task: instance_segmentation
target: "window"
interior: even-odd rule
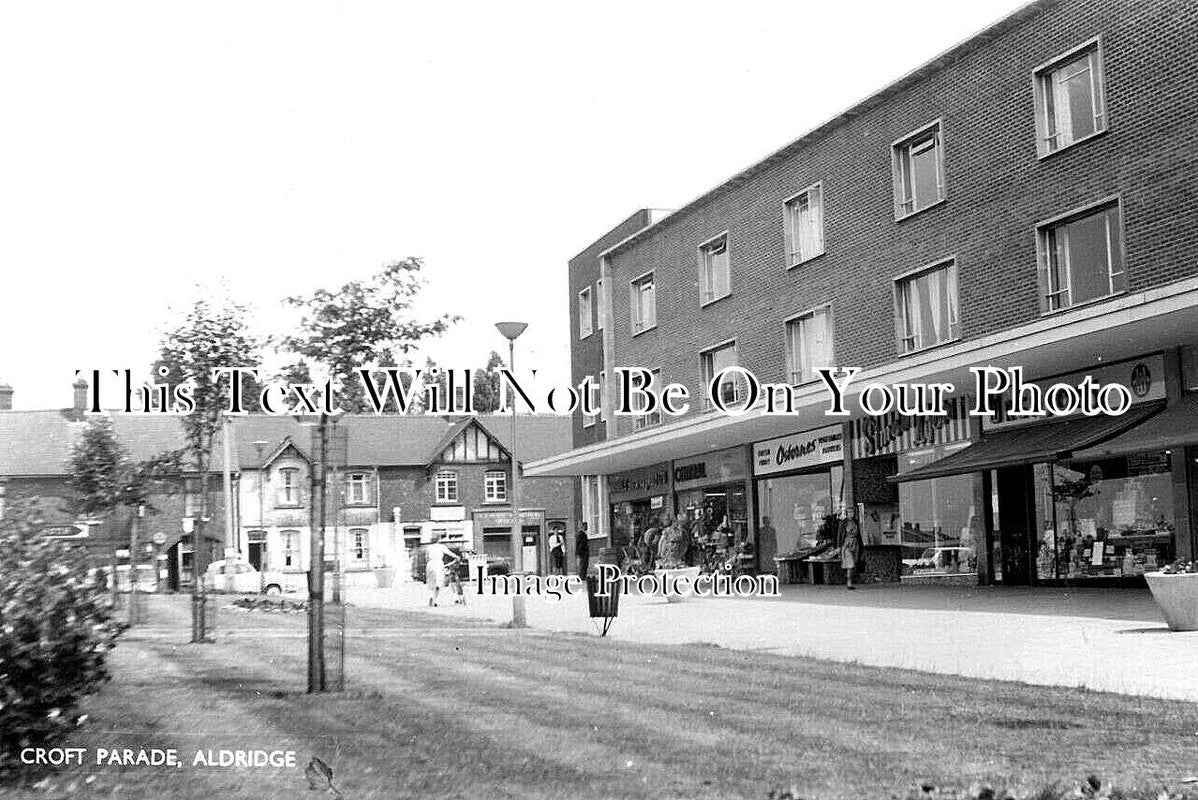
[[[709,387],[715,376],[728,367],[737,366],[737,358],[735,342],[730,342],[699,354],[700,358],[705,405],[709,407]],[[717,389],[718,395],[725,404],[733,405],[745,397],[747,390],[744,377],[738,374],[724,377]]]
[[[369,475],[364,473],[355,473],[348,476],[348,503],[353,504],[366,504],[370,502],[369,481]]]
[[[653,273],[649,273],[631,282],[630,297],[631,301],[631,324],[632,334],[635,335],[655,327],[656,323],[655,302],[655,289]]]
[[[824,253],[823,229],[822,188],[820,184],[815,184],[797,195],[785,201],[785,236],[787,256],[787,266],[793,266]]]
[[[587,523],[587,533],[590,538],[603,535],[600,527],[601,517],[601,491],[600,476],[594,475],[583,475],[582,480],[583,521]]]
[[[955,339],[959,336],[957,273],[955,262],[949,261],[908,277],[897,279],[896,286],[900,353],[911,352]]]
[[[1125,290],[1127,285],[1122,252],[1122,234],[1119,205],[1115,202],[1046,224],[1039,226],[1041,310],[1046,313],[1059,310]]]
[[[657,405],[652,412],[639,414],[633,418],[634,430],[637,430],[661,424],[662,420],[660,405]],[[631,398],[633,411],[641,411],[645,401],[643,395],[639,393],[632,393]],[[661,369],[654,369],[650,371],[653,377],[653,386],[659,386]],[[641,382],[634,377],[634,386],[641,386]]]
[[[458,502],[458,477],[456,473],[451,471],[442,471],[437,473],[435,481],[436,501],[441,503],[454,502]]]
[[[578,299],[579,327],[579,338],[584,339],[592,334],[593,330],[593,317],[592,288],[589,286],[579,292]]]
[[[789,381],[793,386],[812,380],[816,377],[815,369],[833,366],[833,352],[830,307],[825,306],[786,321],[787,358]]]
[[[585,428],[593,427],[602,414],[602,406],[604,391],[606,384],[606,372],[600,372],[597,382],[592,390],[592,394],[594,406],[596,413],[592,414],[583,413],[582,418],[582,426]]]
[[[1036,71],[1034,77],[1037,113],[1038,153],[1042,157],[1102,132],[1106,125],[1104,93],[1102,83],[1101,55],[1098,41],[1094,40],[1064,55]]]
[[[299,567],[299,532],[294,530],[285,530],[281,532],[283,551],[283,565],[286,567]]]
[[[299,470],[294,468],[284,468],[279,470],[279,483],[278,504],[285,506],[295,506],[300,504],[300,491],[298,479]]]
[[[724,233],[699,246],[699,261],[701,304],[707,304],[730,295],[730,267],[728,249],[728,235]]]
[[[351,556],[354,561],[359,562],[366,562],[369,558],[369,530],[361,528],[353,528],[349,530],[351,549]]]
[[[485,502],[506,502],[507,498],[506,489],[506,473],[502,471],[486,471],[484,478],[484,498]]]
[[[595,288],[596,330],[602,330],[604,326],[604,319],[606,312],[606,301],[604,293],[604,281],[601,279],[595,282]]]
[[[940,122],[936,122],[896,143],[893,147],[893,161],[895,204],[895,218],[900,219],[924,209],[944,199],[943,150]]]

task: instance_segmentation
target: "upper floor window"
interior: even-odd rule
[[[656,326],[655,288],[653,272],[631,281],[630,301],[631,305],[631,328],[633,336]]]
[[[299,505],[301,501],[299,481],[299,470],[294,468],[281,468],[279,472],[279,481],[278,504],[289,506]]]
[[[579,292],[578,299],[579,329],[579,338],[585,338],[591,335],[593,331],[593,302],[592,287],[588,286]]]
[[[350,504],[366,504],[370,502],[369,481],[369,475],[364,473],[353,473],[348,476],[347,499]]]
[[[661,424],[663,420],[659,404],[651,412],[639,414],[633,418],[635,430]],[[643,411],[645,402],[643,394],[634,392],[631,396],[632,410],[638,412]],[[651,371],[654,388],[659,386],[661,372],[659,368]],[[638,376],[634,375],[632,379],[634,381],[633,386],[642,386]]]
[[[487,502],[505,502],[507,499],[506,488],[506,473],[502,471],[486,471],[484,478],[484,500]]]
[[[1102,79],[1102,63],[1098,40],[1093,40],[1063,55],[1035,71],[1038,145],[1038,155],[1044,156],[1104,131],[1106,126],[1105,100]]]
[[[442,503],[458,501],[458,477],[456,472],[448,471],[442,471],[437,473],[435,480],[436,501]]]
[[[786,324],[786,336],[789,382],[794,385],[813,380],[816,376],[815,369],[833,366],[832,332],[830,308],[826,306],[788,320]]]
[[[700,353],[700,360],[705,404],[710,405],[707,400],[711,395],[709,387],[717,375],[726,368],[738,365],[737,354],[735,342],[730,342]],[[722,378],[714,394],[726,404],[731,405],[740,401],[748,393],[744,377],[738,373]]]
[[[701,304],[711,303],[730,294],[730,266],[728,248],[728,234],[724,233],[699,246],[699,261]]]
[[[785,237],[787,256],[787,266],[793,266],[824,253],[822,185],[816,184],[785,201]]]
[[[894,191],[895,197],[895,218],[899,219],[917,212],[941,201],[944,197],[943,156],[941,122],[936,122],[894,143],[892,150]]]
[[[1127,285],[1123,259],[1122,234],[1119,204],[1115,201],[1043,224],[1038,229],[1040,272],[1041,310],[1046,313],[1066,308],[1125,290]]]
[[[900,352],[907,353],[959,338],[958,288],[957,269],[954,261],[949,261],[896,280],[896,293]]]
[[[595,414],[590,414],[582,413],[582,426],[585,428],[593,427],[602,414],[602,409],[603,397],[605,393],[606,381],[606,372],[601,371],[598,377],[598,381],[593,383],[590,390],[592,394],[592,403],[595,410]]]
[[[354,561],[361,562],[369,560],[369,533],[368,529],[360,528],[353,528],[349,530],[351,549],[351,556]]]

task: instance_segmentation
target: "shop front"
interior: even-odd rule
[[[608,501],[610,505],[611,547],[620,548],[630,545],[646,530],[657,525],[663,513],[668,512],[667,501],[672,491],[670,466],[667,462],[626,472],[613,474],[608,477]]]
[[[785,558],[815,548],[821,537],[835,532],[827,527],[826,520],[840,512],[845,499],[843,427],[838,424],[755,443],[752,448],[752,469],[759,522],[758,533],[758,569],[763,572],[775,572],[777,558]]]
[[[738,574],[756,571],[756,542],[750,523],[751,516],[748,483],[750,474],[748,448],[742,446],[717,451],[693,458],[675,461],[672,473],[676,514],[690,521],[691,544],[689,561],[693,564],[705,566],[712,570],[726,569]]]

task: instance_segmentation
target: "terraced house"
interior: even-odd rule
[[[867,569],[875,579],[976,584],[1135,584],[1146,571],[1198,550],[1198,111],[1198,5],[1180,0],[1045,0],[1029,4],[672,212],[639,210],[569,262],[573,380],[592,374],[613,388],[616,367],[645,367],[659,384],[681,382],[692,390],[691,410],[684,416],[614,415],[614,391],[605,391],[600,415],[574,417],[574,450],[531,464],[529,475],[582,475],[579,509],[596,539],[619,547],[635,538],[663,512],[688,515],[746,545],[756,569],[801,574],[789,557],[815,546],[827,516],[854,509],[865,531]],[[1130,387],[1134,403],[1124,415],[1043,419],[969,415],[970,366],[1020,366],[1036,384],[1077,383],[1085,376]],[[813,371],[827,366],[862,368],[854,385],[949,381],[959,388],[943,418],[865,415],[850,396],[851,419],[825,417],[829,394]],[[727,416],[692,399],[731,364],[793,389],[795,414]],[[745,380],[732,375],[715,390],[733,404],[746,394]]]

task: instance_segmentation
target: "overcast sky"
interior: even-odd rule
[[[386,261],[412,255],[427,259],[424,313],[458,313],[466,320],[425,351],[446,366],[473,367],[505,344],[491,325],[502,318],[529,321],[516,365],[539,368],[550,383],[568,381],[566,261],[637,207],[677,207],[1024,3],[1014,0],[928,0],[917,8],[893,2],[607,2],[309,3],[7,3],[0,20],[0,381],[14,385],[17,409],[68,406],[74,369],[149,367],[159,328],[204,284],[225,280],[231,294],[257,308],[255,322],[266,332],[288,324],[280,298],[368,275]]]

